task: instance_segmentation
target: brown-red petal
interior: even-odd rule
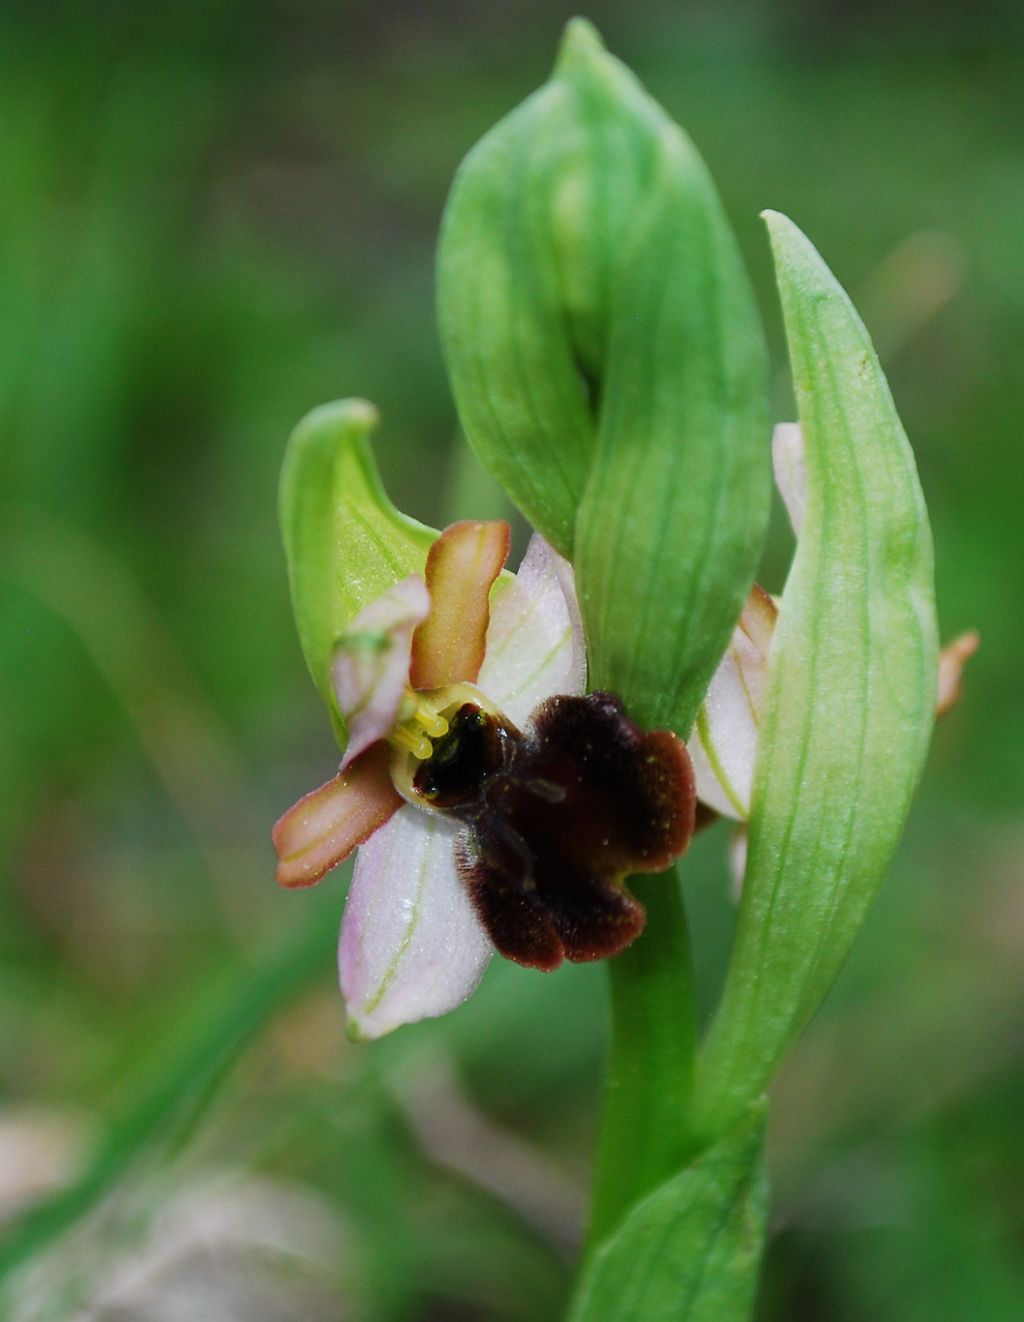
[[[271,836],[278,856],[276,881],[285,888],[299,888],[313,885],[389,820],[403,802],[389,778],[387,747],[381,743],[372,746],[329,781],[302,798],[277,821]]]
[[[508,523],[464,521],[447,527],[430,549],[424,574],[431,597],[430,613],[414,632],[410,681],[414,689],[433,689],[476,679],[484,659],[489,613],[489,593],[507,558],[511,541]]]

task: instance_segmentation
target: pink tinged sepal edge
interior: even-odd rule
[[[363,609],[335,645],[332,668],[332,679],[339,707],[348,724],[349,740],[341,765],[342,771],[372,744],[385,738],[396,722],[408,679],[414,629],[426,619],[431,607],[430,595],[423,578],[412,576],[399,582]]]
[[[755,583],[734,630],[728,648],[712,680],[688,747],[694,769],[698,798],[723,816],[742,821],[748,818],[755,763],[757,757],[768,660],[778,611],[774,599]]]
[[[492,604],[486,643],[486,651],[476,684],[515,725],[523,726],[532,711],[550,696],[583,694],[586,682],[586,657],[572,570],[568,562],[558,555],[540,535],[534,533],[513,583],[500,587]]]
[[[350,1035],[358,1039],[376,1039],[405,1024],[446,1013],[461,1004],[476,989],[492,953],[492,946],[478,919],[455,867],[455,848],[459,827],[452,820],[406,805],[359,850],[341,928],[338,957],[341,989],[346,1005]]]
[[[303,797],[277,821],[271,836],[278,856],[276,880],[284,888],[300,888],[314,885],[331,869],[346,859],[354,850],[388,822],[403,803],[388,775],[386,747],[382,745],[370,749],[359,759],[326,783]]]

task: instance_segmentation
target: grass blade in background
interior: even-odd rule
[[[327,893],[313,901],[314,913],[257,964],[238,967],[218,979],[216,985],[196,996],[188,1015],[177,1015],[166,1039],[153,1048],[151,1072],[107,1129],[86,1169],[73,1183],[31,1208],[9,1227],[0,1242],[0,1286],[20,1267],[76,1225],[131,1172],[136,1162],[174,1142],[194,1123],[239,1055],[282,1006],[331,966],[336,939],[337,897]]]

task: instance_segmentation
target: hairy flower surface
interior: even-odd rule
[[[494,947],[517,962],[541,969],[616,954],[642,931],[645,913],[623,884],[628,872],[663,870],[683,851],[693,830],[693,776],[684,744],[668,731],[639,731],[610,694],[582,696],[587,670],[571,567],[535,535],[516,577],[501,573],[510,540],[506,524],[466,522],[449,527],[430,548],[424,577],[407,576],[362,609],[333,650],[332,684],[350,736],[338,774],[286,812],[273,830],[281,885],[307,887],[359,848],[341,932],[338,964],[351,1026],[360,1037],[376,1037],[404,1023],[443,1013],[462,1002],[477,985]]]

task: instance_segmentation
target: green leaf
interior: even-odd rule
[[[751,584],[763,544],[770,496],[764,350],[760,325],[734,241],[703,164],[681,132],[666,119],[659,129],[652,181],[623,241],[618,297],[612,308],[597,446],[576,525],[576,569],[595,685],[622,694],[635,718],[649,726],[668,726],[686,739]]]
[[[457,408],[465,434],[483,462],[532,523],[564,555],[571,556],[574,524],[594,444],[594,419],[574,325],[590,325],[589,300],[608,283],[607,256],[594,241],[597,231],[581,214],[599,205],[617,215],[635,187],[626,175],[619,175],[620,194],[611,192],[592,167],[593,122],[560,64],[551,80],[488,133],[460,165],[445,211],[438,254],[438,305],[440,329]],[[587,24],[571,24],[562,63],[576,45],[597,42]],[[601,354],[591,345],[590,367],[596,378]],[[568,288],[563,286],[562,254],[569,256]]]
[[[364,606],[403,577],[423,572],[427,553],[438,532],[402,515],[390,502],[377,474],[368,439],[379,418],[375,407],[364,400],[350,399],[318,407],[299,423],[288,442],[280,482],[280,515],[295,617],[303,653],[314,681],[329,710],[339,743],[344,747],[348,734],[331,685],[331,657],[334,644]]]
[[[753,1116],[694,1163],[655,1190],[635,1206],[615,1233],[596,1250],[585,1268],[568,1322],[745,1322],[751,1315],[764,1239],[767,1193],[762,1163],[764,1108],[758,1105]]]
[[[820,1002],[845,958],[892,857],[926,753],[936,704],[937,654],[931,537],[914,459],[866,331],[849,300],[805,236],[786,218],[767,214],[806,450],[806,506],[794,562],[786,585],[770,656],[759,757],[754,778],[747,868],[733,954],[722,1001],[706,1045],[699,1108],[705,1132],[716,1133],[763,1089],[784,1053]]]
[[[595,683],[621,693],[635,718],[649,725],[670,725],[686,736],[752,579],[764,536],[770,492],[763,337],[738,251],[707,172],[691,143],[620,62],[609,55],[588,23],[570,22],[553,79],[483,138],[459,170],[446,211],[439,256],[440,324],[460,418],[472,446],[533,524],[576,565]]]

